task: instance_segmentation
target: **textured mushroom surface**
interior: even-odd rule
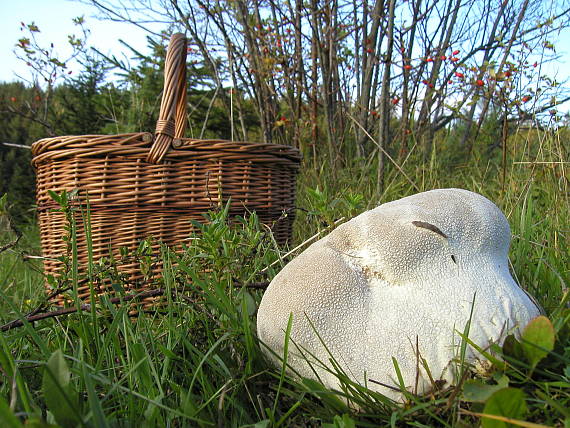
[[[258,311],[257,326],[259,339],[282,358],[287,324],[292,315],[288,362],[301,376],[320,379],[327,387],[338,388],[338,379],[317,361],[329,365],[332,357],[352,379],[393,398],[399,398],[399,393],[368,380],[397,386],[393,358],[397,359],[405,385],[409,390],[424,393],[432,388],[432,382],[417,358],[418,352],[426,361],[433,379],[453,383],[461,339],[459,332],[463,332],[472,314],[469,338],[482,347],[504,340],[507,334],[520,330],[533,318],[539,315],[539,308],[514,281],[509,273],[507,256],[510,240],[510,230],[507,220],[497,206],[483,196],[462,189],[437,189],[390,202],[366,212],[343,224],[295,258],[274,278],[264,295]],[[466,358],[473,362],[480,356],[471,349]],[[281,363],[268,351],[277,364]]]

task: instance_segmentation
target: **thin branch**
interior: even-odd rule
[[[260,271],[262,273],[268,272],[267,270],[296,252],[298,250],[302,248],[313,241],[329,229],[323,229],[312,236],[282,256]],[[344,217],[342,217],[334,222],[334,226],[335,226],[345,221],[347,219]]]
[[[13,143],[3,142],[4,143],[0,143],[5,146],[19,148],[24,149],[31,150],[31,147],[26,145],[17,144]]]
[[[420,191],[417,186],[405,172],[400,166],[379,144],[356,120],[352,115],[348,114],[348,117],[353,120],[356,125],[360,127],[368,138],[376,145],[378,149],[382,151],[385,155],[407,180],[418,193]]]
[[[18,234],[15,240],[6,244],[5,245],[0,247],[0,253],[1,253],[17,245],[22,236],[21,234]]]
[[[92,304],[84,304],[77,307],[64,308],[53,311],[40,312],[36,309],[21,319],[11,321],[1,326],[0,331],[4,332],[24,326],[23,318],[28,322],[33,322],[79,312],[88,312],[92,310]],[[108,299],[111,304],[119,304],[135,300],[166,295],[167,290],[160,288]],[[236,283],[235,286],[257,289],[266,289],[269,283],[267,282],[252,282],[254,283],[242,284]],[[181,294],[182,290],[175,290],[172,293],[174,297],[180,297],[181,299],[191,303],[194,302],[187,296]],[[59,289],[57,295],[62,291]],[[51,299],[55,294],[49,296]],[[42,304],[41,307],[46,304]]]
[[[37,313],[33,315],[28,315],[23,318],[27,321],[32,322],[78,312],[79,311],[91,311],[92,305],[90,304],[84,304],[79,306],[79,308],[75,307],[64,308],[54,311],[50,311],[41,313]],[[136,299],[140,299],[164,295],[166,290],[162,289],[155,289],[148,291],[129,295],[122,297],[111,298],[110,302],[114,304],[118,303],[127,302]],[[2,332],[23,326],[25,324],[21,318],[17,320],[14,320],[4,325],[0,329]]]
[[[163,35],[151,30],[146,26],[141,24],[156,24],[154,23],[166,24],[171,23],[167,21],[151,20],[141,21],[133,19],[129,16],[128,12],[124,6],[123,9],[123,13],[118,12],[111,7],[104,4],[100,1],[94,0],[89,0],[81,3],[94,6],[98,9],[105,15],[103,19],[116,22],[126,22],[132,24],[145,31],[155,36],[159,37],[163,37]]]
[[[199,139],[203,139],[204,134],[206,131],[207,124],[209,120],[210,114],[215,101],[219,92],[220,87],[218,84],[215,89],[214,93],[209,103],[207,112],[203,121],[203,125],[200,134]]]
[[[29,115],[8,105],[7,112],[17,115],[29,121],[37,123],[45,128],[49,136],[55,136],[56,134],[54,127],[48,121],[44,119],[38,118],[36,112],[32,111],[33,114]]]

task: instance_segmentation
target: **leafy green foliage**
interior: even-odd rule
[[[555,336],[554,328],[550,320],[544,316],[540,316],[531,321],[525,328],[521,337],[522,343],[522,347],[524,354],[532,369],[534,369],[540,361],[546,357],[550,351],[554,350]]]
[[[342,217],[349,218],[382,202],[436,187],[461,187],[476,191],[494,200],[508,217],[513,232],[512,271],[521,286],[534,295],[547,314],[534,328],[489,349],[475,349],[486,362],[481,367],[464,364],[465,379],[456,387],[437,389],[422,398],[408,392],[404,403],[394,403],[339,371],[340,391],[330,391],[314,380],[296,379],[269,364],[256,337],[255,313],[262,291],[238,285],[270,280],[289,259],[274,243],[268,231],[255,215],[233,219],[230,205],[219,207],[194,224],[196,231],[182,249],[167,249],[145,239],[135,251],[124,250],[116,259],[94,260],[86,277],[74,276],[73,248],[76,243],[71,223],[68,228],[69,266],[58,281],[69,285],[72,301],[74,284],[90,277],[94,285],[112,281],[118,294],[124,295],[125,280],[115,269],[123,258],[143,266],[149,286],[171,290],[159,312],[133,314],[136,302],[113,305],[103,298],[88,311],[32,324],[4,333],[0,364],[7,380],[0,385],[1,417],[33,424],[64,423],[45,397],[44,375],[53,352],[60,352],[69,374],[69,400],[84,425],[113,426],[129,423],[162,426],[405,426],[469,426],[508,419],[559,427],[570,420],[570,344],[567,250],[567,188],[560,178],[565,172],[559,142],[567,137],[563,128],[555,135],[531,131],[515,135],[513,161],[552,162],[548,164],[510,164],[503,192],[499,162],[475,151],[479,163],[450,165],[450,141],[442,138],[427,163],[412,153],[403,167],[406,177],[396,168],[388,168],[384,193],[377,195],[374,184],[375,166],[347,160],[345,168],[333,171],[325,160],[317,170],[306,163],[300,176],[295,245],[315,235],[322,236],[337,225]],[[37,227],[22,227],[23,239],[17,246],[0,254],[0,316],[6,321],[22,317],[45,300],[44,280],[32,261],[21,255],[39,255]],[[513,398],[522,398],[508,408],[499,406],[495,395],[506,389],[517,391]],[[73,194],[53,194],[64,212]],[[54,364],[66,385],[65,366]],[[1,243],[12,238],[4,233]],[[162,276],[154,274],[161,264]]]
[[[474,426],[505,426],[506,420],[521,419],[552,426],[570,426],[570,328],[568,250],[568,129],[522,130],[509,126],[503,161],[499,155],[504,113],[522,106],[519,100],[500,109],[492,104],[477,133],[462,120],[427,137],[410,131],[422,123],[391,118],[392,131],[401,128],[401,150],[390,143],[384,147],[398,163],[388,163],[382,192],[375,186],[377,165],[372,141],[359,149],[355,136],[324,129],[339,116],[325,117],[325,105],[306,88],[296,96],[271,97],[276,111],[266,112],[279,141],[296,141],[307,156],[298,188],[298,219],[295,231],[296,243],[324,235],[343,221],[379,203],[438,187],[463,187],[483,194],[496,202],[506,214],[513,229],[512,270],[519,283],[539,300],[547,315],[532,322],[519,339],[510,335],[502,346],[479,350],[465,338],[463,352],[471,345],[488,363],[481,369],[459,361],[460,385],[419,397],[406,390],[406,403],[392,402],[338,370],[341,391],[330,391],[314,380],[290,378],[283,366],[275,369],[265,359],[255,333],[255,313],[262,291],[241,286],[271,279],[288,260],[255,215],[232,219],[230,204],[206,214],[182,250],[161,247],[149,237],[134,250],[123,249],[118,259],[90,260],[86,275],[81,278],[74,253],[78,243],[68,193],[51,195],[67,217],[65,266],[59,278],[47,278],[53,287],[69,288],[69,298],[75,300],[78,281],[89,281],[93,288],[110,283],[118,294],[124,297],[126,279],[116,267],[126,261],[140,265],[148,286],[170,290],[158,312],[133,314],[136,302],[113,305],[103,297],[86,312],[25,325],[0,335],[0,425],[46,427],[52,422],[62,426],[122,426],[127,423],[151,426],[325,426],[329,427],[382,426]],[[18,319],[45,303],[44,280],[37,262],[40,251],[34,219],[33,176],[30,151],[1,144],[5,142],[26,145],[46,136],[91,133],[107,134],[154,129],[160,101],[165,53],[164,40],[149,38],[149,56],[132,50],[137,64],[131,67],[114,58],[86,54],[84,37],[70,36],[69,42],[85,67],[76,77],[68,74],[65,58],[58,57],[52,47],[41,47],[36,23],[22,24],[26,35],[19,40],[20,53],[41,76],[31,87],[18,83],[0,83],[0,195],[0,247],[14,240],[14,225],[23,234],[19,243],[0,254],[0,319]],[[230,107],[212,76],[225,70],[222,63],[209,67],[192,59],[188,65],[189,137],[231,138]],[[258,106],[250,87],[237,87],[232,94],[240,103],[241,123],[252,141],[263,139]],[[294,22],[278,23],[273,30],[269,19],[257,28],[264,44],[284,42],[275,35]],[[457,93],[470,89],[456,73],[452,84],[439,82]],[[267,69],[277,69],[275,51],[264,52]],[[118,82],[109,83],[104,79],[110,67],[122,73]],[[505,87],[510,79],[497,75],[491,63],[487,74]],[[461,147],[466,132],[470,141],[477,135],[477,145]],[[518,91],[505,91],[503,102],[521,95]],[[252,73],[264,70],[249,70],[244,81],[253,79]],[[453,108],[452,113],[464,118],[462,111]],[[356,58],[348,49],[341,56]],[[341,27],[342,38],[352,30]],[[393,98],[395,110],[402,100]],[[83,17],[74,21],[81,28]]]
[[[342,416],[338,415],[334,416],[333,423],[329,424],[323,424],[323,428],[353,428],[357,427],[353,419],[347,414],[343,414]]]
[[[511,419],[522,419],[527,411],[524,392],[522,390],[514,388],[504,388],[492,394],[486,402],[483,413],[486,415],[493,415],[500,416]],[[482,418],[482,424],[483,428],[506,428],[510,425],[503,421],[486,417]]]
[[[566,418],[568,400],[562,395],[569,383],[570,354],[559,346],[568,348],[568,336],[564,334],[568,315],[564,310],[555,311],[552,322],[557,339],[555,343],[556,354],[550,353],[540,360],[533,371],[524,354],[515,360],[505,351],[506,365],[491,368],[491,374],[467,381],[455,399],[452,390],[440,392],[432,397],[411,397],[405,407],[385,400],[365,388],[344,378],[345,391],[331,393],[316,382],[307,380],[299,382],[268,366],[262,357],[260,347],[255,338],[255,307],[261,295],[258,291],[234,287],[235,282],[257,281],[274,275],[278,267],[260,276],[260,270],[279,259],[279,253],[255,216],[230,221],[228,205],[208,214],[203,221],[195,224],[197,232],[182,253],[174,253],[164,249],[160,255],[166,268],[161,286],[190,288],[189,301],[172,298],[162,314],[140,314],[133,322],[128,318],[129,306],[117,307],[101,303],[96,321],[88,314],[78,314],[56,322],[46,321],[37,324],[37,339],[42,345],[63,358],[48,355],[43,357],[28,330],[13,331],[7,336],[8,346],[16,352],[2,366],[22,367],[17,361],[46,361],[58,375],[50,388],[70,396],[68,401],[74,404],[74,390],[82,393],[82,400],[72,406],[86,424],[104,426],[127,420],[157,425],[174,424],[204,426],[232,421],[248,426],[297,425],[359,426],[416,423],[432,426],[452,426],[455,420],[449,410],[445,410],[448,400],[462,407],[471,406],[472,412],[540,422],[551,425]],[[46,391],[46,370],[42,381],[32,369],[20,372],[19,395],[15,410],[23,409],[30,391]],[[493,395],[511,387],[517,392],[513,398],[526,396],[527,413],[521,414],[521,400],[505,407],[502,396],[493,399]],[[311,223],[302,223],[305,237],[324,220],[314,205]],[[47,400],[39,403],[62,426],[68,423],[59,416],[57,404]],[[457,415],[466,425],[473,425],[480,418],[483,424],[504,423],[487,417],[464,415]],[[345,396],[364,408],[363,413],[355,413],[346,405]],[[327,197],[342,200],[344,195],[329,185]],[[148,256],[148,245],[143,242],[140,251],[131,256],[143,259]],[[70,195],[53,195],[64,205]],[[35,293],[41,293],[41,283],[37,281]],[[331,208],[326,214],[334,220],[334,212]],[[343,202],[335,205],[342,214]],[[3,390],[3,397],[9,397],[8,388]],[[57,403],[67,403],[63,395]],[[70,342],[67,335],[77,337]],[[328,209],[324,201],[320,207]],[[33,403],[29,408],[33,415]]]
[[[74,427],[81,423],[81,419],[79,415],[79,405],[77,393],[70,382],[71,374],[68,366],[61,351],[57,349],[48,360],[44,370],[42,386],[43,395],[47,408],[53,415],[56,421],[64,427]]]
[[[496,392],[507,387],[509,381],[507,376],[503,376],[497,380],[496,384],[485,383],[479,380],[471,379],[466,381],[463,388],[463,400],[470,402],[479,402],[484,403]]]
[[[9,428],[22,428],[23,425],[10,409],[8,405],[4,399],[0,397],[0,421],[4,427]]]

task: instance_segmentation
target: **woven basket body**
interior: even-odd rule
[[[295,187],[300,158],[298,150],[285,146],[214,140],[197,140],[181,138],[183,127],[173,126],[175,107],[162,108],[156,134],[138,133],[108,136],[104,135],[69,136],[43,139],[33,144],[33,163],[37,173],[37,203],[45,273],[57,276],[62,268],[60,257],[66,253],[66,243],[61,239],[65,234],[66,219],[47,191],[78,190],[78,198],[71,203],[84,209],[75,209],[78,240],[78,260],[80,268],[87,265],[90,251],[95,261],[112,255],[118,260],[121,247],[135,250],[142,239],[150,236],[154,240],[175,247],[187,241],[192,232],[191,220],[204,221],[203,213],[219,206],[231,199],[231,215],[243,215],[255,211],[262,222],[272,227],[278,243],[285,243],[290,236],[294,217]],[[139,291],[146,287],[138,264],[121,264],[118,269],[129,276],[129,288]],[[182,71],[173,77],[169,75],[169,59],[167,55],[163,101],[168,96],[168,79],[180,83]],[[88,252],[84,223],[86,206],[89,205],[90,240],[92,247]],[[90,297],[90,287],[86,284],[79,288],[80,299]],[[177,97],[176,117],[185,116],[179,107],[185,96]],[[98,293],[110,292],[111,284],[99,285]],[[156,145],[166,134],[166,141],[161,148]],[[58,295],[56,302],[64,305],[65,298]]]

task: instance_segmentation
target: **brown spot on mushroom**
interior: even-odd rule
[[[449,237],[444,233],[437,227],[436,226],[426,222],[418,221],[411,221],[414,226],[427,229],[447,239]]]
[[[363,270],[364,275],[368,278],[374,278],[376,279],[385,281],[386,280],[383,274],[379,271],[375,269],[373,269],[369,266],[363,266],[362,270]]]

